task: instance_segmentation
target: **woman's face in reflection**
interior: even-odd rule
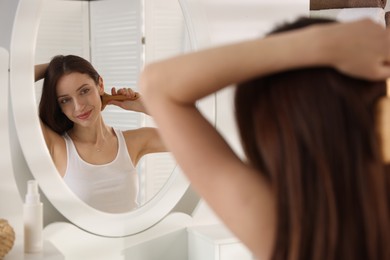
[[[57,89],[57,101],[63,113],[72,121],[76,124],[86,126],[90,125],[100,117],[101,103],[100,95],[102,94],[103,88],[100,80],[98,85],[86,74],[76,72],[72,72],[61,77],[58,82],[56,87]]]

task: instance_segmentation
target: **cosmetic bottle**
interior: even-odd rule
[[[27,253],[36,253],[41,251],[43,246],[43,239],[42,235],[43,229],[43,205],[40,199],[40,195],[38,191],[38,184],[36,180],[29,180],[27,183],[27,193],[25,198],[25,202],[23,206],[24,232],[24,251]]]

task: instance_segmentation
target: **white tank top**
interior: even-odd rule
[[[66,142],[67,156],[67,168],[63,179],[70,189],[82,200],[89,205],[101,211],[112,213],[121,213],[126,212],[138,207],[137,197],[139,188],[138,177],[136,170],[130,158],[123,134],[120,130],[114,130],[118,140],[118,150],[116,158],[112,162],[101,165],[94,165],[85,161],[80,157],[72,140],[67,134],[63,136]]]

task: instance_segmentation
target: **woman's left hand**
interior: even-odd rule
[[[124,96],[128,98],[128,100],[119,101],[115,100],[113,100],[109,101],[109,104],[118,106],[126,110],[141,112],[147,114],[146,109],[145,109],[142,97],[140,93],[136,92],[130,88],[122,88],[116,89],[114,86],[111,90],[111,95],[115,96],[120,95]]]

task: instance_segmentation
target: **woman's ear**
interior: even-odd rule
[[[98,86],[99,94],[102,96],[104,93],[104,85],[102,77],[99,76],[98,82]]]
[[[383,159],[385,163],[390,163],[390,98],[388,97],[383,97],[378,101],[377,108],[377,125],[376,127],[379,134],[379,136],[381,143]]]

